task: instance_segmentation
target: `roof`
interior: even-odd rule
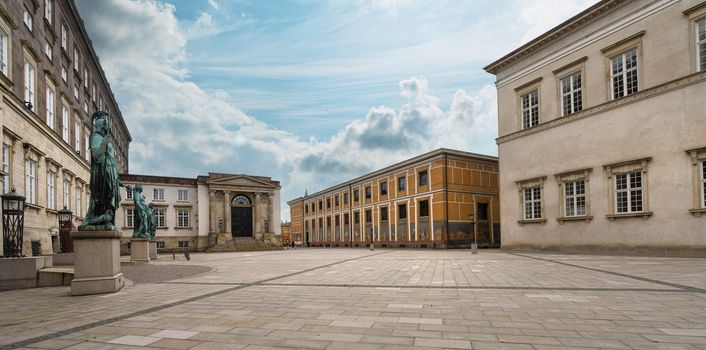
[[[331,187],[321,190],[306,197],[315,197],[321,194],[350,185],[370,179],[376,178],[400,168],[407,167],[414,164],[444,155],[448,155],[460,157],[468,159],[471,158],[477,161],[495,163],[497,163],[498,157],[444,148],[440,148],[406,160],[405,160],[375,171]],[[286,203],[290,205],[305,198],[305,197],[298,197]]]
[[[119,178],[121,181],[143,183],[154,183],[176,185],[182,185],[197,186],[197,180],[193,178],[172,177],[166,176],[146,175],[134,174],[119,174]]]
[[[493,74],[497,74],[501,69],[525,56],[526,56],[547,45],[570,32],[610,10],[630,0],[602,0],[597,3],[527,43],[514,50],[483,68],[487,72]]]

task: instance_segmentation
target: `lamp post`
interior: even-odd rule
[[[473,241],[471,245],[471,250],[472,254],[476,254],[478,253],[477,240],[477,233],[475,229],[475,220],[474,222],[475,217],[475,213],[471,211],[469,214],[471,226],[471,230],[474,238]]]
[[[25,197],[19,195],[13,186],[11,192],[5,194],[0,197],[2,201],[3,231],[3,257],[22,257],[23,234],[24,222],[24,215]]]
[[[70,236],[70,232],[72,228],[72,217],[73,213],[65,207],[58,212],[58,217],[60,232],[60,243],[61,253],[73,253],[74,249],[73,244],[73,240]]]

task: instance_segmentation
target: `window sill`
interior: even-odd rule
[[[41,210],[45,208],[42,206],[30,203],[25,203],[25,205],[26,207],[38,210]]]
[[[47,207],[46,212],[54,214],[58,214],[58,211],[54,209],[50,209],[48,208]]]
[[[192,227],[175,227],[172,229],[177,230],[191,230],[194,228]]]
[[[706,208],[701,208],[697,209],[690,209],[689,212],[695,217],[700,217],[704,214],[706,214]]]
[[[545,219],[531,219],[529,220],[526,219],[522,220],[518,220],[517,223],[521,225],[528,224],[544,224],[548,221]]]
[[[592,220],[593,218],[593,216],[575,216],[573,217],[558,217],[557,220],[560,224],[562,224],[566,221],[583,221],[588,222]]]
[[[640,217],[646,220],[654,213],[651,212],[641,212],[637,213],[632,213],[616,214],[612,214],[606,215],[606,218],[608,218],[608,220],[613,221],[616,219],[629,218],[636,218]]]

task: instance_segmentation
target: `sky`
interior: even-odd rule
[[[268,176],[281,182],[282,220],[289,220],[287,201],[351,179],[386,166],[441,147],[497,156],[497,106],[494,76],[483,71],[484,66],[548,30],[593,4],[596,0],[317,0],[75,0],[78,8],[133,139],[128,157],[131,174],[189,177],[215,172]]]

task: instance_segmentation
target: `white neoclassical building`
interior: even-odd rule
[[[280,243],[281,230],[280,219],[280,183],[267,177],[231,174],[210,173],[196,178],[185,178],[158,176],[125,174],[120,176],[121,181],[126,187],[123,191],[121,206],[116,217],[116,224],[121,230],[123,234],[122,250],[127,252],[134,227],[134,203],[132,193],[127,188],[133,188],[138,184],[142,184],[145,201],[153,204],[157,221],[157,229],[156,233],[158,248],[164,249],[177,248],[187,248],[194,251],[232,251],[237,249],[239,244],[243,246],[278,247]]]

